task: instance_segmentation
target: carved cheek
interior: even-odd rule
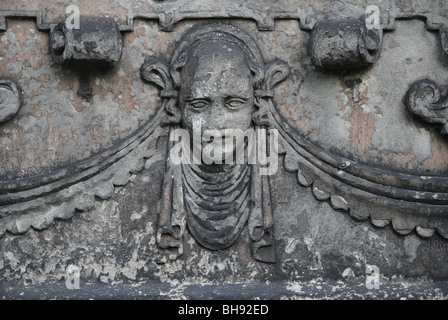
[[[254,105],[252,100],[246,103],[246,105],[239,110],[234,112],[230,112],[232,118],[232,122],[235,129],[240,129],[245,130],[251,127],[252,123],[252,118],[254,110],[255,110]]]
[[[188,108],[183,108],[183,115],[182,120],[183,126],[192,136],[194,128],[195,130],[200,129],[196,127],[200,124],[201,128],[201,134],[206,128],[207,130],[207,113],[205,112],[201,112],[197,113],[187,109]]]

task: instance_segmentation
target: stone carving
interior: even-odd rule
[[[238,129],[244,131],[269,125],[267,117],[268,106],[273,103],[273,86],[288,76],[289,70],[285,62],[278,60],[265,64],[258,46],[250,36],[235,26],[223,24],[213,24],[195,28],[184,36],[175,50],[169,65],[161,61],[147,61],[142,67],[143,78],[161,87],[162,104],[168,115],[165,122],[175,128],[179,126],[185,128],[192,138],[195,124],[200,122],[206,130]],[[248,165],[247,161],[241,164],[188,164],[172,165],[172,159],[168,159],[163,190],[163,204],[160,212],[157,239],[162,248],[177,248],[180,255],[183,251],[182,246],[182,234],[187,226],[197,241],[209,249],[222,249],[231,245],[237,238],[245,225],[249,223],[249,231],[253,244],[253,254],[256,259],[267,262],[274,262],[275,256],[272,239],[273,220],[271,208],[269,176],[260,176],[258,165]]]
[[[443,51],[447,54],[448,54],[448,27],[444,25],[440,27],[439,32],[439,36],[441,43]]]
[[[368,66],[374,64],[379,58],[381,52],[382,40],[382,30],[367,29],[365,21],[361,20],[356,21],[332,22],[319,22],[315,24],[310,34],[309,46],[309,50],[313,64],[321,71],[349,70]]]
[[[24,233],[31,227],[40,230],[47,228],[55,218],[68,219],[77,211],[86,212],[95,206],[95,198],[106,200],[113,195],[115,187],[124,185],[129,181],[131,173],[141,172],[156,154],[155,145],[158,138],[169,134],[179,128],[193,130],[194,118],[201,118],[204,124],[215,122],[220,117],[189,112],[189,103],[197,102],[197,110],[213,102],[216,111],[219,90],[232,89],[232,83],[224,82],[227,70],[234,70],[235,84],[244,85],[250,94],[241,105],[248,105],[253,114],[243,113],[238,117],[226,113],[224,124],[236,126],[242,118],[241,128],[259,128],[266,127],[278,130],[279,146],[274,152],[284,155],[284,166],[287,171],[296,173],[299,184],[310,189],[317,201],[327,201],[335,209],[346,213],[356,220],[370,220],[373,225],[380,227],[390,225],[400,236],[415,232],[427,239],[436,233],[448,239],[448,176],[423,176],[395,171],[382,167],[369,166],[332,153],[306,139],[286,123],[273,103],[273,87],[288,76],[288,67],[281,59],[265,63],[256,42],[239,28],[224,23],[198,26],[186,33],[173,52],[171,61],[152,60],[144,63],[141,70],[142,78],[160,87],[161,104],[155,115],[129,136],[115,145],[89,158],[44,174],[0,182],[0,236],[8,231],[17,234]],[[173,166],[167,158],[157,241],[162,248],[174,248],[178,255],[182,252],[182,235],[187,227],[198,242],[210,249],[220,249],[232,245],[246,224],[252,241],[254,258],[271,263],[275,259],[272,234],[273,221],[269,203],[270,177],[257,174],[256,165],[244,164],[216,172],[205,166]],[[223,217],[230,217],[230,221],[216,223],[211,231],[205,212],[210,211],[216,200],[226,192],[228,197],[216,213],[224,212]],[[209,82],[205,81],[195,90],[202,93],[215,92],[210,97],[193,97],[196,76],[200,81],[211,77]],[[220,56],[220,62],[208,65],[203,63],[212,54]],[[432,95],[408,94],[409,97],[420,97],[415,106],[422,106],[422,99]],[[225,183],[239,177],[241,183]],[[439,102],[436,93],[430,102]],[[169,151],[174,143],[170,142],[165,148]],[[435,110],[441,110],[442,104],[437,104]],[[215,72],[220,72],[224,75],[218,78]]]
[[[0,78],[0,123],[4,122],[10,119],[15,116],[18,112],[21,106],[21,98],[22,94],[20,88],[15,82],[8,78]]]
[[[266,10],[266,6],[272,5],[272,1],[267,0],[259,1],[247,1],[236,9],[233,0],[221,1],[219,10],[217,10],[215,1],[208,0],[198,3],[194,2],[171,0],[159,1],[155,0],[142,6],[138,3],[129,3],[128,12],[122,17],[116,17],[120,21],[118,25],[119,31],[133,31],[134,25],[134,20],[141,19],[158,20],[161,29],[168,31],[173,29],[174,25],[182,20],[207,18],[208,19],[221,19],[238,18],[254,20],[260,30],[273,30],[277,19],[289,19],[298,21],[302,30],[311,31],[317,20],[322,20],[322,14],[325,21],[342,21],[349,17],[353,19],[365,14],[367,5],[377,5],[381,10],[381,24],[383,30],[392,31],[395,27],[395,19],[423,18],[426,22],[428,30],[439,30],[441,25],[446,23],[446,18],[440,13],[448,11],[448,4],[440,2],[439,11],[434,12],[433,0],[419,1],[419,6],[411,6],[400,1],[390,1],[386,2],[378,0],[371,1],[364,3],[353,4],[336,1],[322,12],[303,0],[291,0],[288,6],[282,5],[277,5],[271,10]],[[25,0],[18,0],[6,10],[0,10],[0,30],[7,30],[6,17],[35,17],[38,30],[49,30],[62,19],[66,4],[62,2],[54,4],[55,8],[51,11],[40,11],[22,10],[27,7]],[[111,8],[118,6],[121,0],[110,0]],[[82,4],[79,4],[81,12],[85,11]]]
[[[51,30],[50,37],[50,46],[52,55],[55,62],[59,64],[82,66],[92,66],[109,67],[115,65],[119,60],[121,56],[123,44],[121,33],[115,23],[99,22],[88,22],[82,21],[78,29],[68,29],[65,23],[60,23]]]
[[[409,111],[411,113],[420,119],[428,123],[442,125],[441,133],[446,135],[448,132],[448,102],[446,97],[442,99],[438,85],[432,81],[425,79],[413,83],[406,94],[406,104]]]
[[[404,1],[291,1],[247,0],[200,1],[157,0],[151,1],[108,0],[106,5],[94,7],[96,2],[82,1],[76,4],[96,15],[93,21],[114,21],[123,36],[123,54],[114,69],[111,50],[100,56],[86,49],[102,43],[74,40],[72,49],[65,44],[73,31],[52,29],[63,20],[66,1],[44,1],[6,0],[0,15],[0,50],[2,74],[16,78],[26,95],[23,106],[12,120],[0,123],[0,272],[4,298],[123,296],[122,292],[146,298],[205,298],[240,297],[269,298],[344,297],[411,297],[446,297],[448,269],[448,174],[446,137],[447,129],[446,95],[446,58],[440,49],[447,51],[446,25],[448,2],[421,0],[416,7]],[[279,146],[268,151],[279,155],[279,172],[272,176],[259,174],[263,165],[246,161],[237,165],[175,164],[173,151],[181,145],[175,132],[186,132],[194,136],[196,119],[203,129],[218,127],[277,131]],[[380,6],[384,38],[371,34],[356,20],[369,4]],[[10,86],[0,87],[0,107],[7,106],[14,93]],[[66,280],[72,280],[71,267],[80,267],[76,276],[82,290],[70,290]],[[68,51],[62,68],[52,59],[52,50],[62,57]],[[381,290],[367,286],[373,277],[381,279]],[[77,45],[84,46],[83,58],[72,55]],[[315,45],[313,55],[306,54],[307,44]],[[207,24],[220,21],[235,25]],[[166,258],[182,255],[176,262]],[[442,46],[437,46],[439,29]],[[82,29],[86,37],[94,34]],[[108,70],[96,69],[100,63]]]

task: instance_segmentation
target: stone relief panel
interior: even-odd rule
[[[83,265],[82,277],[109,283],[116,281],[166,281],[174,274],[175,279],[234,281],[279,278],[283,281],[320,277],[339,279],[349,266],[359,272],[367,261],[379,265],[388,278],[398,275],[447,279],[446,269],[448,229],[447,120],[444,81],[446,70],[444,12],[428,2],[412,8],[390,1],[377,5],[388,13],[381,16],[381,30],[368,30],[363,23],[364,5],[338,2],[306,4],[298,0],[285,5],[272,4],[273,10],[263,11],[264,2],[246,3],[229,17],[230,2],[224,1],[220,9],[207,1],[172,1],[116,2],[111,0],[83,21],[79,30],[64,29],[64,4],[20,6],[20,2],[7,1],[0,9],[0,76],[0,146],[0,239],[2,277],[9,281],[61,281],[68,261]],[[194,162],[197,152],[203,156],[218,136],[223,142],[229,136],[236,145],[228,150],[231,160],[215,153]],[[256,149],[262,144],[268,163],[250,162],[250,147],[255,140]],[[48,271],[37,261],[33,270],[32,256],[46,257]],[[194,137],[208,130],[214,133],[197,145]],[[80,2],[80,12],[96,4]],[[239,148],[247,151],[237,164]],[[228,133],[229,128],[243,134]],[[437,261],[428,257],[438,255]]]

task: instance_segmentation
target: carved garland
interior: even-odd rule
[[[285,155],[284,165],[287,171],[296,172],[299,184],[305,187],[310,187],[317,200],[328,201],[334,209],[346,212],[353,218],[359,220],[369,219],[374,226],[383,227],[390,224],[397,233],[404,235],[415,231],[422,237],[429,238],[436,232],[448,240],[448,177],[411,175],[367,166],[332,154],[308,141],[291,128],[277,111],[273,102],[273,87],[287,77],[289,71],[285,63],[278,60],[265,64],[254,41],[245,33],[233,26],[212,24],[199,27],[187,33],[178,46],[170,65],[160,60],[147,61],[142,67],[142,77],[161,88],[162,105],[154,117],[127,139],[96,156],[44,175],[17,180],[0,182],[0,237],[7,231],[17,234],[24,233],[31,227],[40,230],[48,227],[55,218],[67,219],[77,211],[88,211],[94,207],[96,198],[107,199],[112,196],[115,186],[126,185],[132,173],[138,172],[153,161],[155,140],[160,136],[166,135],[169,129],[159,125],[179,123],[181,114],[177,111],[178,87],[181,81],[173,66],[196,38],[202,35],[206,37],[217,31],[228,35],[229,41],[241,40],[246,45],[261,69],[255,92],[257,107],[263,111],[258,114],[258,124],[270,126],[279,130],[281,143],[278,152]],[[443,134],[447,133],[448,116],[446,99],[440,99],[440,93],[436,84],[427,79],[413,83],[406,96],[406,102],[410,112],[430,123],[441,124]],[[184,217],[177,216],[180,220],[176,222],[171,212],[171,203],[167,202],[159,223],[158,242],[163,247],[178,247],[181,254],[181,236],[185,228]],[[269,240],[263,236],[256,237],[252,231],[252,238],[257,243],[255,250],[269,246]],[[6,82],[7,88],[0,85],[0,90],[10,90],[19,102],[20,90],[10,82]],[[165,200],[170,200],[173,180],[165,179]],[[257,259],[272,263],[274,259],[271,254],[267,256],[254,254]],[[168,244],[163,242],[162,231],[167,231],[173,238]],[[269,233],[273,223],[266,220],[262,226],[264,232]],[[364,42],[367,49],[378,50],[381,42],[379,37],[374,49],[371,43]],[[446,32],[443,28],[440,33],[443,47],[446,47]],[[311,43],[315,44],[326,40],[317,35]],[[331,66],[333,62],[322,63],[323,59],[317,59],[322,66]],[[365,41],[364,34],[355,34],[358,40]],[[168,166],[166,177],[170,176],[172,168]],[[367,62],[373,64],[377,56]],[[339,29],[341,24],[329,27]]]

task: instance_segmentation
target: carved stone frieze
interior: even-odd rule
[[[425,18],[428,29],[437,31],[442,26],[447,24],[447,3],[437,0],[438,10],[434,10],[435,2],[431,0],[419,1],[417,6],[412,2],[374,0],[364,3],[357,1],[332,1],[328,3],[324,1],[312,4],[304,0],[292,0],[285,3],[273,3],[269,0],[257,1],[248,1],[235,6],[234,0],[224,0],[220,2],[220,6],[216,8],[216,2],[212,0],[205,0],[198,2],[174,1],[148,1],[144,3],[138,2],[124,4],[117,0],[109,0],[101,2],[80,1],[79,5],[81,13],[85,12],[98,18],[110,19],[111,16],[119,22],[120,31],[132,31],[134,27],[134,21],[140,19],[158,20],[161,28],[167,31],[173,30],[174,25],[184,20],[205,18],[210,19],[233,19],[237,18],[254,20],[260,30],[274,30],[276,20],[289,19],[298,21],[302,29],[310,31],[317,21],[339,21],[357,19],[366,13],[366,7],[370,5],[376,5],[381,10],[381,30],[394,30],[396,19]],[[35,17],[38,30],[49,30],[55,25],[66,18],[65,11],[65,2],[50,4],[44,12],[38,4],[29,5],[25,0],[16,1],[8,0],[0,10],[0,30],[6,30],[6,17]],[[270,10],[266,10],[266,6],[270,6]]]
[[[70,261],[95,265],[82,271],[85,278],[101,278],[103,282],[163,279],[209,279],[222,281],[281,279],[345,278],[360,265],[378,264],[391,279],[401,272],[409,276],[447,278],[445,264],[448,235],[448,143],[448,100],[445,85],[448,45],[448,5],[444,2],[423,1],[413,7],[401,1],[370,1],[381,11],[379,28],[368,28],[365,19],[367,1],[279,1],[242,1],[237,8],[231,0],[215,1],[105,1],[106,5],[80,1],[81,28],[67,28],[63,2],[49,4],[47,9],[32,3],[23,11],[22,0],[8,0],[0,6],[0,73],[14,78],[0,78],[0,271],[11,279],[20,279],[33,261],[14,268],[15,261],[42,253],[54,263],[49,269],[58,270]],[[126,265],[115,278],[117,265]]]
[[[159,86],[162,103],[157,114],[131,136],[115,146],[91,158],[41,176],[2,182],[0,199],[3,218],[0,230],[22,233],[32,226],[38,229],[46,228],[55,217],[70,217],[75,210],[86,211],[92,209],[94,196],[105,200],[113,194],[113,185],[123,185],[128,181],[130,172],[142,170],[141,159],[149,158],[152,151],[142,150],[166,129],[157,128],[162,124],[181,124],[185,128],[186,123],[185,116],[179,107],[179,92],[187,91],[186,84],[192,82],[182,68],[194,57],[196,65],[192,70],[198,67],[201,56],[196,56],[196,50],[218,54],[224,50],[220,46],[228,46],[233,55],[240,50],[254,61],[249,63],[254,78],[248,83],[253,86],[254,104],[260,110],[254,113],[253,125],[267,125],[279,131],[280,154],[285,153],[285,168],[289,171],[297,172],[298,182],[304,186],[310,186],[316,200],[327,201],[336,209],[348,212],[356,220],[370,219],[375,226],[384,226],[390,223],[399,234],[408,234],[414,230],[426,238],[437,232],[444,237],[448,236],[445,214],[448,197],[446,190],[448,180],[444,177],[429,177],[395,172],[362,164],[324,150],[301,136],[285,122],[273,103],[273,86],[288,76],[288,67],[280,59],[265,63],[255,41],[243,31],[231,25],[212,24],[199,27],[187,33],[177,46],[169,64],[159,60],[148,60],[141,68],[143,78]],[[185,171],[174,174],[168,164],[162,202],[158,241],[164,247],[179,247],[181,253],[181,236],[188,223],[199,242],[210,249],[230,246],[249,218],[249,213],[238,212],[237,224],[230,229],[233,238],[228,236],[218,245],[212,235],[201,238],[201,227],[193,222],[193,215],[197,220],[202,209],[195,213],[191,211],[193,203],[205,195],[193,193],[203,189],[185,177],[204,174],[204,183],[219,186],[220,180],[201,171]],[[179,185],[179,192],[186,192],[179,184],[178,178],[182,178],[192,193],[184,204],[173,204],[172,201],[180,201],[172,191],[175,185]],[[254,179],[258,179],[246,171],[237,171],[233,174],[247,176],[246,182],[254,188]],[[260,207],[260,221],[270,221],[268,208]],[[260,225],[262,231],[269,233],[272,226],[270,222]],[[245,188],[245,183],[233,191],[238,198]],[[226,121],[224,127],[233,127],[236,120],[230,117]],[[53,210],[45,209],[44,203],[56,205]],[[375,210],[364,206],[366,202],[375,204]],[[268,184],[264,176],[258,185]],[[167,234],[175,240],[168,240],[161,234]],[[205,82],[212,92],[212,83]],[[185,212],[180,208],[189,204]],[[237,58],[228,56],[229,62]],[[134,162],[137,167],[126,165]],[[265,260],[273,261],[272,255]],[[171,212],[173,207],[180,211]],[[208,42],[215,45],[207,47]],[[86,185],[90,191],[85,192]],[[211,66],[217,68],[220,64]],[[421,215],[425,212],[431,215]]]

